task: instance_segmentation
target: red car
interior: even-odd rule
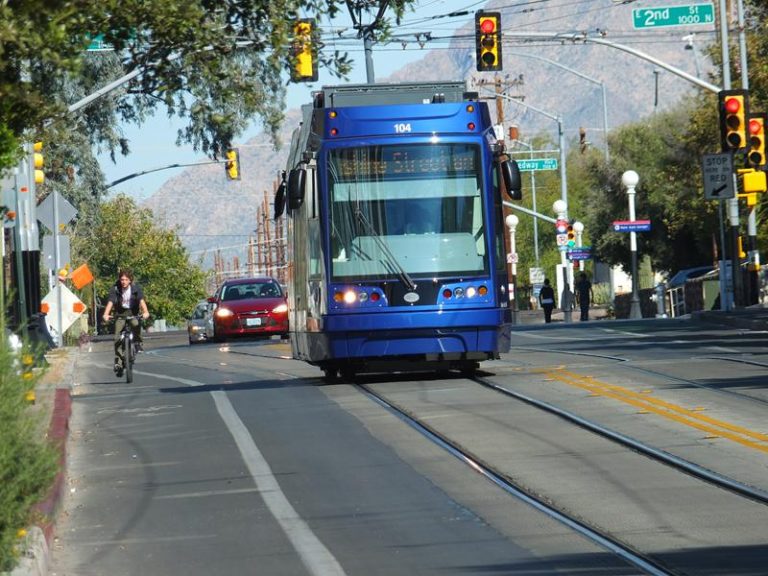
[[[271,277],[226,280],[209,300],[214,306],[212,317],[213,338],[216,342],[231,337],[253,335],[268,335],[276,334],[286,339],[289,331],[287,298],[280,284]]]

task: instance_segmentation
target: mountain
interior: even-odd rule
[[[617,0],[590,0],[578,2],[498,3],[505,37],[503,52],[504,71],[499,73],[504,94],[503,118],[505,126],[518,125],[522,140],[544,132],[557,142],[555,118],[560,118],[567,146],[578,141],[579,127],[586,129],[588,142],[602,148],[604,139],[604,112],[607,116],[609,130],[671,106],[693,92],[693,83],[619,48],[572,40],[573,35],[585,34],[649,55],[694,77],[704,64],[701,52],[716,37],[712,26],[681,27],[632,30],[632,12],[638,3],[621,3]],[[281,132],[282,149],[274,150],[263,135],[239,146],[242,181],[227,181],[223,165],[196,166],[169,180],[144,203],[166,226],[175,228],[194,257],[202,255],[210,266],[213,251],[220,250],[226,260],[236,255],[244,263],[247,242],[256,227],[257,210],[266,194],[271,200],[275,177],[284,167],[292,130],[298,125],[299,110],[289,110]],[[482,97],[494,97],[494,74],[474,71],[474,18],[470,22],[459,30],[451,40],[441,39],[436,25],[421,60],[407,65],[381,82],[465,80],[469,90],[477,90]],[[543,41],[534,36],[543,32],[557,32],[569,37],[557,43]],[[684,0],[667,0],[664,5],[685,5]],[[523,39],[511,39],[512,33],[530,35]],[[682,37],[695,31],[695,35],[686,42]],[[495,3],[489,3],[485,9],[494,10]],[[492,115],[498,108],[491,102]],[[607,97],[603,104],[603,87]]]

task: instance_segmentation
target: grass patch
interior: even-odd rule
[[[20,535],[32,522],[33,506],[43,498],[53,482],[58,469],[58,453],[40,432],[39,421],[43,414],[32,411],[28,394],[35,391],[35,386],[42,374],[39,370],[33,368],[35,357],[30,350],[24,350],[21,354],[11,349],[5,337],[0,342],[0,572],[12,570],[18,563],[20,552]]]

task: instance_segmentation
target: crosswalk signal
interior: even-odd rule
[[[722,152],[730,151],[737,152],[746,151],[749,145],[747,119],[749,115],[748,110],[748,99],[746,90],[723,90],[718,93]]]
[[[768,115],[763,114],[750,114],[748,122],[749,140],[749,148],[747,152],[747,164],[754,168],[762,168],[766,166],[765,128],[768,121]]]
[[[241,180],[239,165],[240,166],[239,152],[238,149],[233,148],[226,151],[226,161],[225,166],[227,178],[229,180]]]
[[[315,36],[315,19],[300,19],[293,26],[294,36],[292,47],[292,54],[294,61],[291,73],[291,80],[295,82],[313,82],[318,80],[317,49],[317,42]]]
[[[499,12],[488,12],[478,11],[475,16],[476,58],[476,69],[481,72],[488,71],[502,71],[501,16]]]

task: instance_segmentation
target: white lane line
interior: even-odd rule
[[[225,392],[221,391],[210,391],[220,416],[231,433],[258,490],[268,508],[297,552],[310,573],[319,576],[338,576],[345,575],[344,570],[333,555],[322,543],[291,505],[273,474],[268,463],[259,450],[248,431],[231,404]],[[174,381],[194,387],[205,386],[209,384],[192,380],[153,373],[134,371],[135,374]]]
[[[647,334],[632,332],[621,330],[610,328],[601,328],[601,330],[608,333],[612,333],[641,338],[646,338],[651,336]]]
[[[258,488],[245,488],[241,489],[222,490],[210,491],[191,492],[187,493],[156,496],[152,497],[155,499],[174,499],[197,498],[217,496],[249,493],[258,492]]]
[[[712,351],[722,353],[739,354],[742,352],[741,351],[733,349],[734,348],[729,348],[717,346],[711,346],[707,348],[707,349]]]

